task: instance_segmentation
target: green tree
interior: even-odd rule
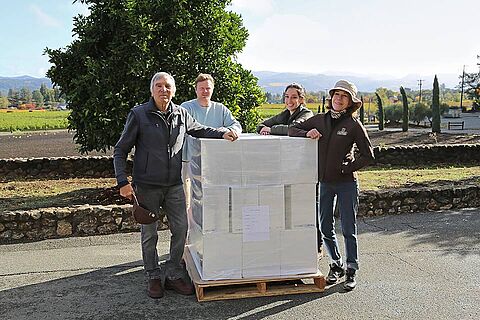
[[[440,119],[440,112],[439,91],[439,86],[437,76],[435,75],[433,84],[432,105],[432,132],[436,133],[440,133],[441,132],[440,125],[441,120]]]
[[[389,105],[384,108],[385,121],[391,124],[395,124],[399,123],[402,118],[403,114],[403,112],[402,105],[398,104],[391,104],[393,105]]]
[[[474,100],[475,105],[479,105],[480,103],[480,68],[478,72],[468,73],[464,73],[464,88],[465,96],[470,99]],[[462,76],[459,76],[460,80],[459,86],[457,87],[461,88]],[[480,56],[477,55],[477,58],[480,59]]]
[[[400,92],[402,96],[403,113],[402,118],[402,131],[404,132],[408,131],[409,113],[408,104],[407,95],[402,85],[400,88]]]
[[[13,89],[9,89],[7,96],[7,97],[11,103],[17,105],[19,102],[19,92],[17,90]]]
[[[382,100],[379,94],[377,93],[375,93],[376,96],[378,109],[377,114],[379,122],[379,126],[378,124],[379,130],[384,130],[384,112]]]
[[[398,93],[386,88],[381,87],[376,89],[376,93],[381,97],[382,101],[389,101],[389,98],[393,97],[397,97]]]
[[[450,107],[447,103],[443,102],[444,103],[440,103],[439,108],[440,106],[440,115],[442,115],[446,113],[448,113]]]
[[[31,103],[32,101],[32,94],[31,90],[25,87],[22,87],[19,94],[19,99],[24,103]]]
[[[40,91],[41,90],[34,90],[32,94],[32,98],[34,102],[35,102],[37,106],[42,107],[44,104],[44,98]]]
[[[0,108],[4,109],[8,107],[9,106],[9,102],[7,97],[3,96],[0,96]]]
[[[47,89],[45,92],[44,97],[44,101],[46,105],[50,105],[55,102],[55,96],[54,89]]]
[[[57,102],[64,102],[64,101],[60,88],[57,86],[56,86],[53,88],[54,92],[54,101]]]
[[[430,108],[424,103],[416,103],[411,110],[411,117],[412,121],[416,123],[418,125],[423,121],[427,119],[431,118],[432,113]]]
[[[253,131],[260,117],[255,109],[265,101],[265,96],[251,72],[244,69],[236,61],[236,55],[245,45],[248,34],[239,15],[226,10],[231,0],[200,1],[170,0],[151,1],[147,0],[79,0],[89,5],[90,16],[75,16],[73,32],[78,36],[65,50],[46,49],[53,67],[46,73],[61,90],[70,109],[69,128],[76,130],[75,141],[80,144],[80,152],[105,150],[115,144],[122,130],[128,111],[135,105],[145,101],[150,97],[149,86],[150,79],[155,72],[166,71],[174,76],[177,86],[175,101],[180,103],[195,96],[193,83],[199,72],[212,73],[216,84],[213,98],[224,103],[239,120],[247,131]]]
[[[365,120],[364,118],[365,114],[364,109],[364,105],[363,101],[364,103],[363,95],[361,98],[362,104],[359,111],[359,117],[362,124],[364,124]]]
[[[44,97],[45,98],[47,94],[48,88],[46,84],[44,83],[42,83],[40,87],[40,91],[41,93]]]

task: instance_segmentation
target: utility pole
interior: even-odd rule
[[[327,87],[325,90],[325,94],[323,99],[322,102],[322,112],[324,113],[326,112],[326,108],[325,105],[326,101],[328,98],[332,99],[332,97],[329,97],[329,92]]]
[[[460,106],[460,110],[462,110],[463,104],[464,87],[465,68],[465,64],[463,67],[462,80],[461,85],[461,89]]]
[[[320,103],[317,108],[317,114],[320,113],[320,107],[321,109]],[[319,93],[319,98],[322,99],[322,94],[320,90]]]
[[[418,82],[420,90],[419,95],[419,103],[421,103],[422,91],[422,85],[423,81],[426,81],[423,79],[419,79]]]

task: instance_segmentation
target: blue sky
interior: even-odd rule
[[[73,22],[72,17],[79,13],[84,13],[88,12],[84,6],[77,4],[73,5],[71,0],[0,0],[0,41],[1,45],[0,56],[0,76],[8,76],[29,75],[37,77],[44,76],[50,65],[47,57],[42,54],[46,47],[54,49],[67,46],[72,40],[72,32]]]
[[[247,68],[256,71],[277,71],[374,75],[378,77],[384,75],[400,77],[409,74],[422,74],[429,75],[445,73],[460,74],[464,64],[469,72],[477,70],[477,57],[480,53],[477,24],[480,7],[480,0],[342,0],[234,0],[231,9],[241,14],[250,36],[246,46],[237,59]],[[0,40],[2,44],[0,52],[0,76],[16,76],[20,75],[43,76],[50,66],[47,57],[42,54],[45,47],[54,48],[66,47],[72,40],[72,17],[79,13],[89,14],[84,5],[72,4],[72,0],[0,0]]]

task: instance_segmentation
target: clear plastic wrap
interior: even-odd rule
[[[285,276],[317,273],[316,250],[315,188],[317,179],[317,143],[313,139],[243,134],[234,142],[217,139],[199,139],[188,137],[189,152],[191,157],[189,163],[190,198],[188,247],[202,280],[232,279]]]

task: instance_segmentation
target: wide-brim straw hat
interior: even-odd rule
[[[328,104],[331,110],[332,106],[331,101],[333,94],[336,90],[341,90],[347,92],[350,96],[353,102],[353,106],[348,108],[350,109],[352,113],[356,111],[362,106],[362,102],[357,96],[358,91],[356,86],[352,83],[346,80],[339,80],[332,89],[329,90]]]

